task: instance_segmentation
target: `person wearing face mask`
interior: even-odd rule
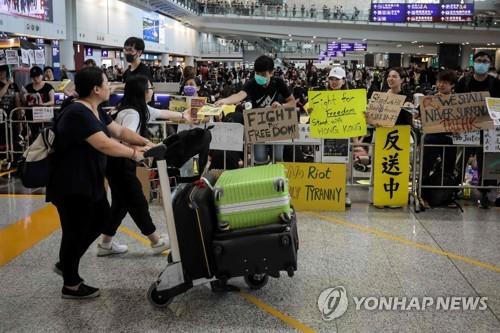
[[[459,80],[455,90],[456,93],[478,92],[485,91],[489,92],[491,97],[500,97],[500,80],[488,75],[488,73],[491,63],[491,58],[486,52],[478,52],[473,56],[474,64],[473,74],[467,74]],[[482,161],[483,155],[482,148],[471,148],[470,150],[466,150],[466,154],[472,155],[476,155],[479,168],[479,175],[482,175]],[[484,190],[481,190],[482,197],[480,201],[480,208],[488,208],[491,206],[487,195],[488,191]]]
[[[144,52],[145,48],[145,44],[143,39],[135,37],[130,37],[125,41],[123,50],[126,60],[130,65],[123,75],[123,82],[126,82],[128,78],[136,75],[140,75],[145,76],[153,83],[153,80],[151,72],[147,66],[142,62],[140,57]]]
[[[166,250],[169,245],[168,236],[160,236],[157,232],[149,211],[148,201],[143,193],[140,181],[136,175],[136,163],[129,159],[121,157],[109,157],[106,171],[106,175],[111,190],[112,200],[110,221],[103,231],[102,242],[97,245],[98,250],[97,255],[102,256],[125,253],[129,248],[112,239],[127,213],[129,214],[142,233],[150,240],[153,253],[158,254]],[[116,123],[135,132],[144,137],[148,136],[147,123],[158,119],[169,118],[171,111],[148,108],[147,104],[151,101],[154,89],[151,83],[146,76],[136,75],[130,77],[125,85],[124,95],[117,108]],[[186,110],[185,115],[181,113],[182,117],[188,117]]]
[[[500,97],[500,80],[488,74],[491,64],[491,58],[486,52],[478,52],[473,56],[474,64],[473,75],[464,75],[464,77],[459,80],[455,90],[456,93],[464,93],[473,92],[488,91],[491,97]]]
[[[255,74],[254,78],[247,81],[241,91],[228,97],[217,101],[214,105],[219,106],[230,104],[237,104],[249,97],[253,108],[276,107],[282,106],[287,107],[295,107],[296,103],[295,99],[288,87],[282,79],[274,76],[274,60],[268,56],[263,55],[256,59],[254,66]],[[264,164],[268,162],[268,148],[273,148],[258,144],[254,145],[255,161],[258,164]],[[280,145],[275,145],[275,160],[279,161],[283,161],[283,152],[284,146]],[[283,105],[278,101],[283,101]]]
[[[75,77],[75,85],[79,98],[67,105],[59,115],[53,128],[56,134],[53,153],[51,160],[50,176],[46,189],[46,200],[56,206],[60,219],[62,231],[59,259],[54,268],[55,273],[63,276],[64,282],[61,297],[71,299],[85,299],[99,296],[99,289],[87,285],[79,274],[80,259],[101,233],[103,228],[109,221],[110,208],[104,184],[107,156],[128,158],[135,161],[144,160],[143,154],[150,146],[148,141],[136,133],[114,122],[106,112],[98,106],[109,98],[110,88],[106,77],[100,68],[87,68],[78,72]]]

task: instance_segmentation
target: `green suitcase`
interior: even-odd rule
[[[289,222],[291,218],[292,208],[291,210],[288,182],[284,165],[280,164],[273,164],[269,165],[224,171],[216,183],[214,189],[215,202],[220,230],[232,230],[246,228],[275,223],[280,221]]]

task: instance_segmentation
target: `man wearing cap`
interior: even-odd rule
[[[25,97],[25,101],[27,106],[54,106],[55,102],[55,95],[54,88],[49,84],[43,81],[43,72],[41,68],[37,66],[33,66],[30,71],[30,76],[32,80],[32,83],[28,84],[25,88],[27,94]]]

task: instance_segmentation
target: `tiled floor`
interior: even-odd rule
[[[146,291],[166,264],[165,256],[152,256],[147,246],[121,232],[116,238],[129,246],[129,252],[121,256],[98,258],[94,244],[81,262],[81,275],[91,284],[101,288],[102,294],[98,299],[83,301],[64,300],[60,298],[61,278],[50,270],[57,257],[60,235],[58,230],[0,268],[0,332],[101,332],[291,332],[296,330],[290,322],[294,320],[317,332],[500,332],[500,209],[486,210],[466,206],[464,214],[452,209],[435,209],[418,214],[405,209],[379,210],[362,203],[355,203],[349,211],[342,213],[298,214],[300,242],[299,269],[293,279],[284,275],[279,279],[272,279],[264,289],[250,292],[240,278],[233,283],[275,310],[268,312],[248,301],[238,293],[215,294],[205,286],[197,287],[176,298],[168,309],[153,308],[146,299]],[[379,311],[357,310],[352,298],[365,296],[437,297],[442,296],[488,296],[488,309],[484,311]],[[350,300],[345,315],[330,322],[323,321],[317,305],[319,295],[325,288],[344,286]],[[22,219],[45,205],[42,198],[0,199],[0,229]],[[151,209],[155,221],[163,233],[165,228],[161,207],[154,204]],[[128,217],[123,225],[137,233],[136,228]],[[288,316],[288,320],[277,319],[277,311]]]

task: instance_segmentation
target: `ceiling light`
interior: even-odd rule
[[[402,47],[402,44],[398,44],[397,46],[398,48]]]
[[[412,44],[414,44],[418,43],[418,41],[413,41]]]
[[[292,37],[291,39],[290,37],[289,41],[293,41]]]
[[[362,41],[366,41],[368,39],[364,38],[363,37]]]
[[[467,45],[469,45],[469,42],[464,43]]]
[[[289,34],[288,33],[288,37],[291,37],[293,35]]]
[[[314,36],[313,35],[313,39],[316,39],[318,37]]]
[[[337,40],[341,40],[343,38],[339,37],[338,36]]]
[[[495,43],[491,43],[491,45],[497,45]]]

